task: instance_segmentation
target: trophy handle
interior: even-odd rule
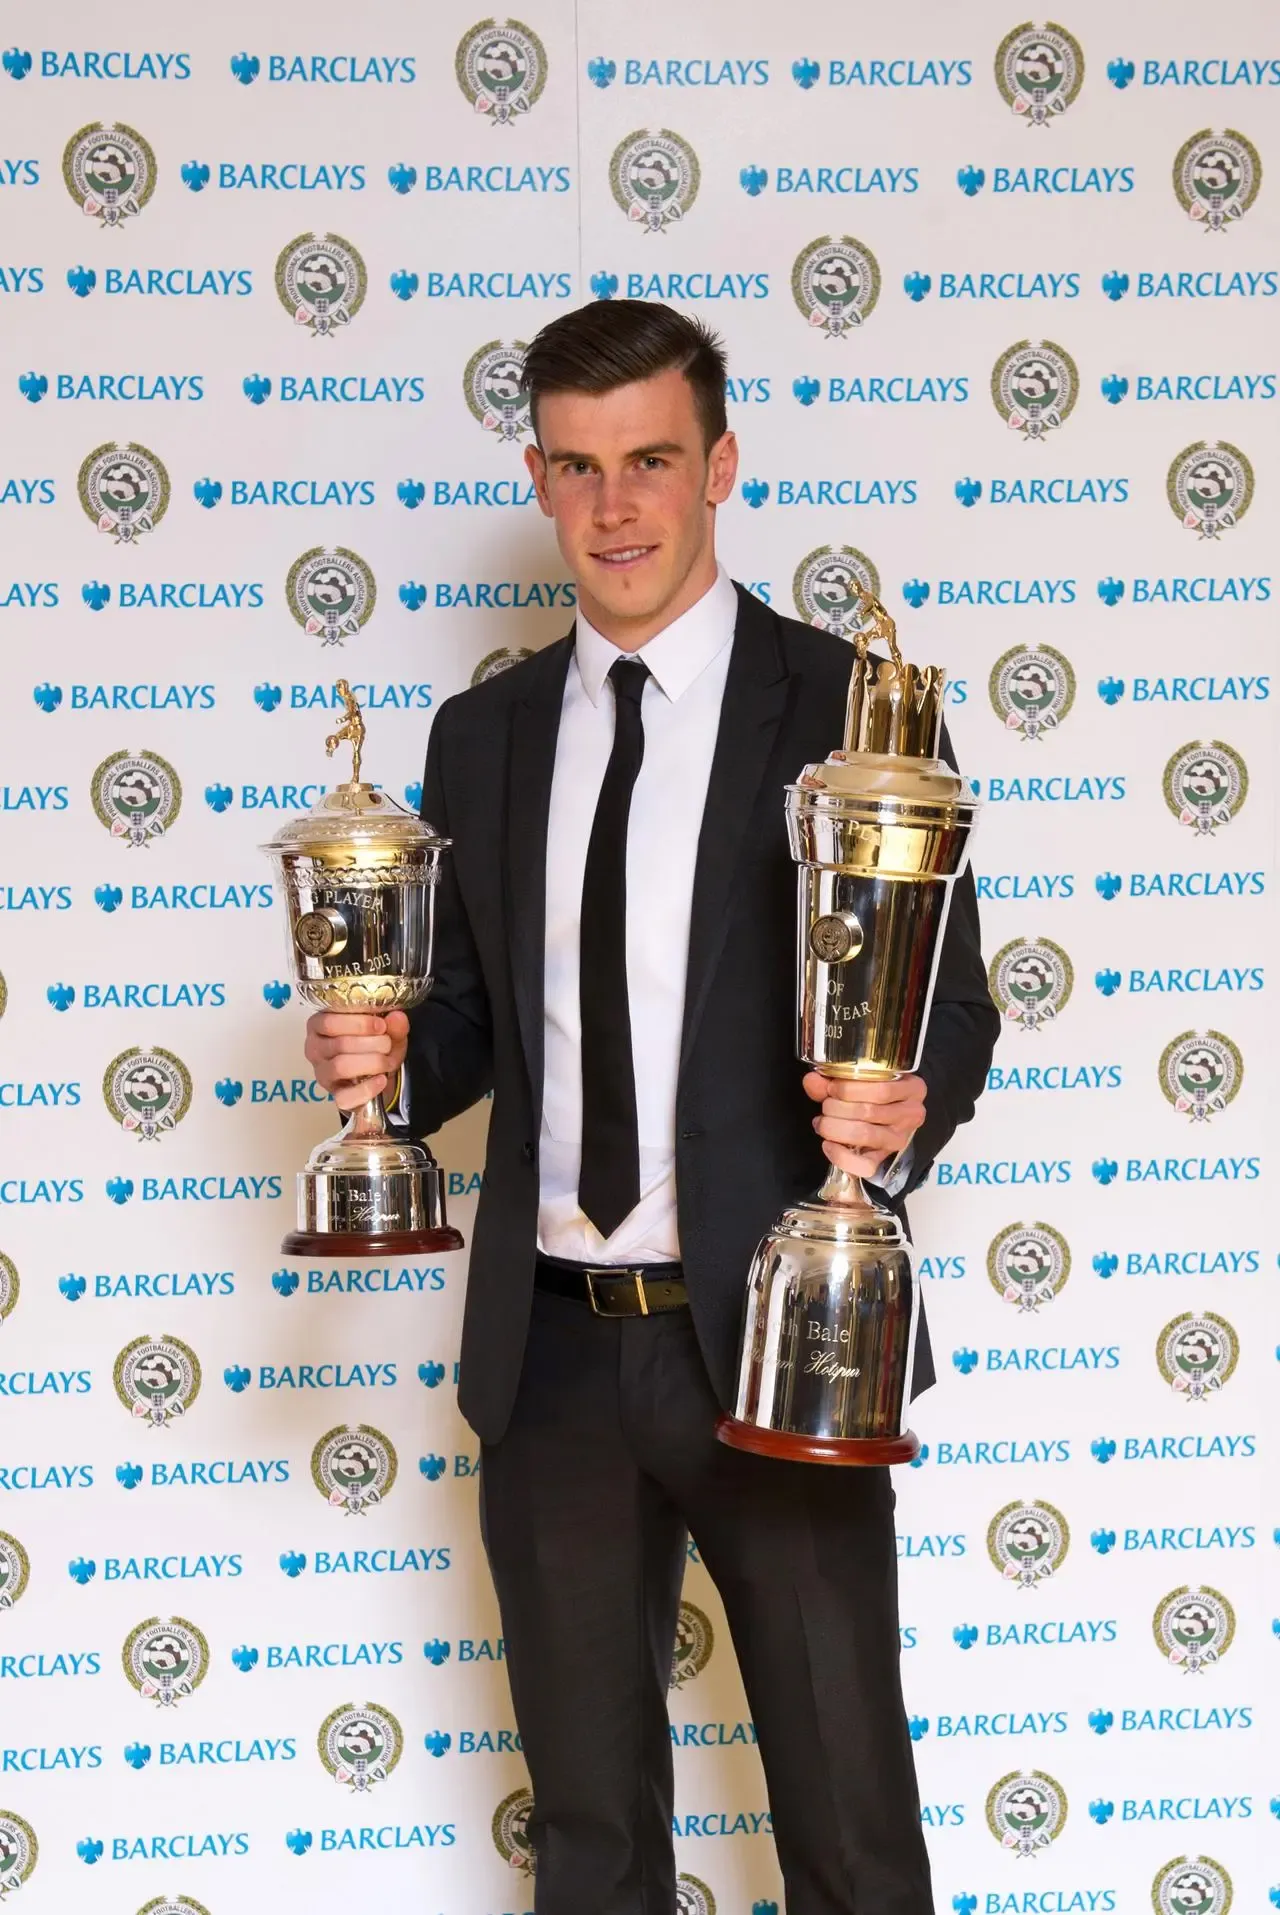
[[[810,1201],[821,1204],[838,1205],[850,1211],[860,1210],[880,1214],[879,1207],[873,1204],[868,1196],[862,1179],[851,1174],[831,1163],[823,1184]]]

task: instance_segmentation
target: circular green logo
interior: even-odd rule
[[[989,1792],[986,1804],[986,1816],[989,1828],[1001,1845],[1019,1857],[1033,1857],[1046,1849],[1061,1832],[1067,1818],[1068,1808],[1066,1793],[1060,1784],[1045,1772],[1034,1770],[1011,1773],[1000,1779]]]
[[[86,216],[96,219],[102,228],[112,228],[139,214],[153,195],[156,179],[156,158],[146,139],[126,124],[95,122],[74,133],[64,149],[62,171],[67,190]]]
[[[524,366],[527,343],[518,341],[510,343],[494,340],[478,348],[468,362],[463,375],[464,396],[473,417],[500,441],[516,443],[533,430]]]
[[[1035,1031],[1054,1021],[1070,998],[1073,985],[1073,967],[1063,948],[1048,939],[1017,939],[1005,945],[992,959],[988,974],[990,990],[1006,1019],[1024,1031]]]
[[[1221,233],[1242,217],[1254,203],[1261,183],[1262,167],[1257,149],[1241,134],[1229,128],[1217,133],[1205,128],[1189,138],[1179,150],[1173,165],[1173,189],[1185,213],[1208,232]]]
[[[389,1438],[370,1426],[339,1426],[325,1434],[314,1447],[311,1462],[313,1482],[332,1507],[342,1509],[347,1515],[362,1515],[385,1499],[395,1482],[398,1466],[396,1452]]]
[[[1162,786],[1167,806],[1180,823],[1200,836],[1208,836],[1231,823],[1246,799],[1249,781],[1246,764],[1240,754],[1222,741],[1191,741],[1172,755],[1165,767]]]
[[[166,467],[150,450],[134,441],[107,442],[87,454],[78,471],[77,492],[82,508],[101,534],[111,536],[115,544],[130,544],[157,527],[169,506],[170,484]]]
[[[334,234],[309,233],[300,235],[283,248],[276,262],[275,279],[278,296],[296,325],[305,328],[315,337],[327,337],[348,324],[362,306],[367,290],[367,273],[361,256],[350,243]]]
[[[536,1857],[529,1831],[529,1821],[534,1805],[532,1793],[528,1788],[520,1788],[505,1797],[499,1804],[492,1819],[491,1830],[495,1847],[510,1867],[529,1875],[535,1873]]]
[[[1160,1059],[1159,1075],[1162,1091],[1176,1110],[1194,1122],[1208,1121],[1226,1108],[1240,1090],[1244,1068],[1241,1052],[1231,1040],[1216,1030],[1186,1032],[1168,1043]]]
[[[695,201],[700,185],[700,167],[696,153],[682,137],[667,128],[656,132],[641,130],[627,136],[615,149],[610,161],[609,178],[615,201],[631,223],[641,225],[648,234],[662,232],[685,217]]]
[[[869,615],[865,597],[880,598],[880,578],[876,567],[865,554],[849,545],[826,545],[809,552],[797,565],[793,579],[793,599],[798,615],[805,621],[840,638],[848,638],[859,629]]]
[[[1245,453],[1227,441],[1197,441],[1175,457],[1167,473],[1166,490],[1169,503],[1186,530],[1195,532],[1200,539],[1215,539],[1238,524],[1251,505],[1254,487],[1253,468]]]
[[[209,1666],[208,1640],[196,1626],[179,1617],[149,1619],[130,1632],[121,1654],[126,1676],[140,1694],[160,1707],[172,1707],[189,1697],[202,1682]]]
[[[388,1711],[376,1705],[344,1705],[333,1711],[324,1721],[318,1735],[318,1750],[324,1766],[338,1783],[362,1794],[387,1779],[399,1762],[403,1748],[403,1734],[398,1720]]]
[[[1066,1520],[1054,1506],[1040,1501],[1018,1501],[1006,1506],[996,1514],[989,1527],[987,1541],[990,1560],[1006,1580],[1023,1589],[1036,1588],[1049,1579],[1065,1558],[1069,1547],[1069,1530]]]
[[[542,42],[532,29],[517,20],[497,21],[489,18],[469,30],[460,40],[455,57],[455,72],[460,88],[478,114],[485,115],[493,126],[510,126],[535,105],[545,86],[548,60]]]
[[[1056,1297],[1070,1276],[1071,1258],[1067,1241],[1056,1229],[1042,1222],[1026,1222],[1007,1226],[990,1242],[987,1265],[990,1284],[1005,1301],[1022,1313],[1033,1314]]]
[[[1011,430],[1018,432],[1026,441],[1042,441],[1048,433],[1062,426],[1074,407],[1079,391],[1079,376],[1073,359],[1063,348],[1048,340],[1024,340],[1009,348],[994,364],[991,381],[992,400]]]
[[[1170,1662],[1185,1673],[1198,1674],[1222,1658],[1230,1646],[1235,1630],[1235,1612],[1225,1596],[1208,1586],[1183,1586],[1167,1595],[1157,1606],[1153,1619],[1153,1631],[1157,1645]]]
[[[1174,1391],[1188,1401],[1202,1401],[1220,1390],[1230,1378],[1238,1362],[1239,1346],[1235,1330],[1226,1320],[1212,1312],[1185,1312],[1166,1324],[1157,1339],[1156,1356],[1161,1373]]]
[[[877,259],[868,247],[850,235],[839,237],[827,236],[811,242],[797,257],[792,268],[792,289],[794,302],[811,327],[831,338],[841,337],[861,326],[875,308],[879,298],[881,279]]]
[[[1084,75],[1084,56],[1079,42],[1063,28],[1051,22],[1039,27],[1027,22],[1008,33],[997,50],[994,67],[997,86],[1013,113],[1029,126],[1043,128],[1066,111],[1078,96]]]
[[[1233,1893],[1231,1878],[1221,1864],[1205,1856],[1181,1856],[1165,1864],[1157,1873],[1152,1884],[1151,1897],[1154,1915],[1228,1915]]]
[[[349,549],[337,546],[312,548],[297,559],[291,567],[286,582],[286,598],[293,617],[309,636],[319,636],[323,646],[342,645],[344,638],[356,635],[372,614],[376,601],[376,584],[371,570],[364,560]]]

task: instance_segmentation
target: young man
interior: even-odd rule
[[[795,880],[784,828],[783,785],[841,741],[851,656],[848,644],[773,612],[717,567],[714,517],[736,482],[737,445],[726,426],[723,352],[706,329],[660,304],[600,302],[555,320],[533,342],[526,364],[537,441],[526,462],[579,592],[575,630],[518,667],[443,704],[429,734],[422,812],[453,840],[441,889],[433,996],[410,1017],[313,1016],[306,1049],[319,1081],[348,1109],[379,1091],[405,1061],[413,1129],[428,1134],[493,1089],[486,1166],[472,1244],[458,1401],[482,1441],[481,1522],[502,1616],[515,1710],[533,1785],[537,1915],[675,1915],[671,1758],[666,1696],[689,1531],[723,1598],[758,1735],[790,1915],[929,1915],[933,1904],[899,1681],[894,1518],[888,1471],[782,1463],[722,1447],[713,1434],[719,1409],[730,1406],[749,1258],[782,1207],[814,1189],[826,1158],[899,1191],[917,1185],[981,1091],[999,1023],[987,992],[971,878],[956,887],[920,1077],[870,1086],[802,1076],[793,1055]],[[933,1380],[925,1343],[916,1386]]]

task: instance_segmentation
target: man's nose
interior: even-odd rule
[[[594,502],[593,516],[597,525],[604,529],[616,528],[635,515],[627,483],[624,476],[602,474],[598,482]]]

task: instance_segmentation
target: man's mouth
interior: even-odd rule
[[[657,549],[656,545],[635,544],[624,547],[593,553],[594,559],[612,569],[620,570],[626,569],[644,559]]]

